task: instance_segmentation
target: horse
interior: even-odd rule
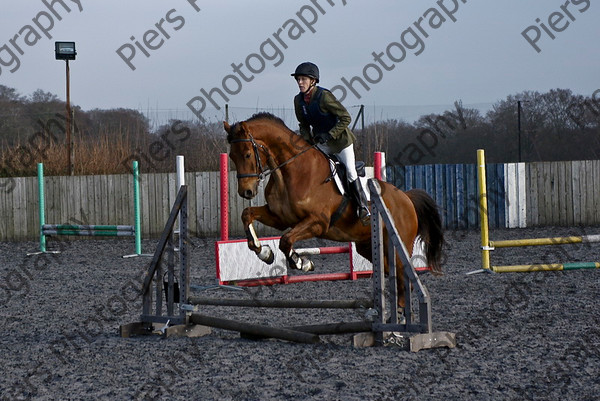
[[[237,192],[242,198],[251,199],[257,195],[260,182],[268,177],[268,181],[264,191],[266,204],[262,206],[244,208],[241,217],[249,247],[263,261],[269,264],[274,260],[273,251],[266,245],[261,245],[253,225],[257,221],[284,232],[278,244],[290,268],[308,271],[314,268],[313,262],[297,254],[293,247],[296,242],[314,237],[343,242],[355,242],[358,253],[367,259],[372,261],[371,240],[371,227],[360,222],[352,203],[342,209],[343,196],[332,179],[329,159],[314,145],[309,143],[286,126],[282,120],[272,114],[263,112],[254,115],[249,119],[231,125],[225,121],[224,125],[230,150],[229,155],[237,170]],[[436,202],[423,190],[415,189],[404,192],[387,182],[379,181],[382,197],[391,214],[402,241],[411,255],[415,238],[420,235],[424,243],[427,262],[433,274],[441,274],[441,257],[444,240],[440,216]],[[398,306],[405,307],[403,264],[396,255]],[[384,257],[385,272],[389,273],[387,248]],[[387,244],[388,233],[384,228],[384,240]]]

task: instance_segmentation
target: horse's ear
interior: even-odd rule
[[[247,126],[246,122],[241,122],[240,125],[240,131],[241,133],[245,133],[249,132],[249,130]]]
[[[227,121],[224,121],[223,124],[224,128],[227,133],[231,133],[230,132],[231,127]]]

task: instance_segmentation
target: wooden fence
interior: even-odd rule
[[[509,227],[596,225],[600,224],[600,161],[577,161],[491,164],[486,165],[489,222],[490,228]],[[402,190],[414,188],[422,188],[432,195],[441,209],[445,227],[449,229],[479,229],[479,209],[477,186],[477,170],[474,164],[448,165],[392,166],[387,169],[387,180]]]
[[[546,163],[487,164],[490,228],[503,227],[596,225],[600,224],[600,161],[570,161]],[[47,224],[115,224],[134,225],[133,197],[133,177],[129,175],[110,175],[106,176],[45,177]],[[387,166],[388,180],[401,189],[422,188],[431,194],[442,209],[445,227],[451,229],[477,229],[479,223],[476,166],[467,164],[454,165]],[[33,177],[14,178],[13,184],[0,187],[0,241],[37,239],[39,234],[37,179]],[[193,235],[215,237],[219,235],[219,172],[197,172],[184,175],[189,188],[189,225]],[[143,238],[158,236],[163,228],[176,195],[176,178],[174,172],[140,175],[141,220]],[[229,177],[230,193],[230,233],[232,237],[241,237],[243,233],[240,216],[244,207],[264,204],[263,194],[251,201],[245,200],[237,195],[235,173],[231,172]],[[259,235],[275,235],[278,231],[265,227],[259,227]]]

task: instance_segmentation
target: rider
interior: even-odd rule
[[[357,215],[363,224],[368,224],[370,215],[366,198],[356,171],[353,144],[356,138],[349,128],[351,117],[349,113],[330,91],[316,85],[319,81],[319,68],[311,62],[300,63],[292,75],[296,79],[300,93],[294,97],[295,112],[299,123],[300,133],[305,140],[316,144],[325,154],[334,154],[345,165],[351,194],[357,206]]]

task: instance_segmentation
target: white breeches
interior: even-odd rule
[[[352,182],[358,178],[355,163],[355,156],[353,146],[353,144],[351,144],[338,153],[335,154],[341,162],[345,165],[346,169],[348,182]],[[332,154],[329,148],[326,144],[320,144],[319,147],[323,151],[328,154]]]

